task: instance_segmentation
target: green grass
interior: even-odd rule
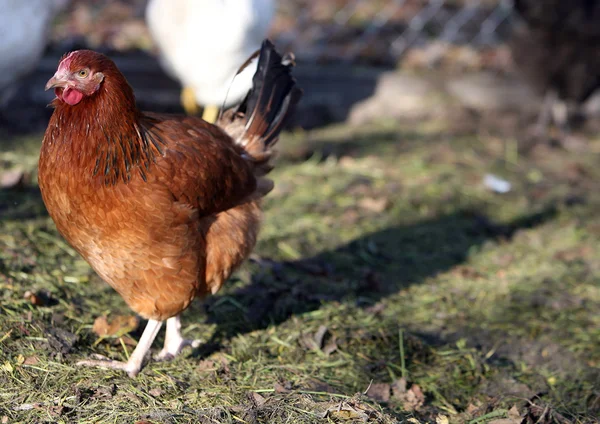
[[[57,233],[32,182],[19,190],[0,190],[0,421],[5,422],[96,422],[211,423],[414,422],[484,423],[500,419],[516,419],[515,411],[532,422],[593,422],[600,413],[600,200],[598,189],[600,140],[593,139],[582,153],[541,146],[526,155],[516,154],[517,138],[501,138],[490,131],[478,133],[458,130],[443,118],[418,122],[382,122],[358,129],[342,126],[284,136],[278,167],[272,172],[277,186],[265,202],[265,222],[253,261],[244,266],[218,295],[196,302],[183,316],[186,337],[204,339],[204,345],[168,363],[151,362],[134,381],[119,372],[74,367],[76,361],[93,353],[126,360],[142,328],[122,337],[99,339],[92,330],[95,317],[131,314],[120,297],[98,278]],[[34,181],[39,136],[2,145],[0,169],[19,165],[31,172]],[[506,195],[492,194],[481,185],[482,177],[490,172],[511,180],[514,189]],[[36,306],[25,294],[29,290],[41,299]]]

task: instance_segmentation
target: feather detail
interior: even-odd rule
[[[155,120],[142,117],[136,106],[133,90],[112,61],[103,55],[88,51],[79,51],[70,67],[77,68],[82,63],[92,63],[90,69],[102,69],[104,80],[97,92],[84,98],[79,104],[71,106],[57,98],[50,104],[56,109],[50,121],[51,138],[60,140],[62,146],[55,146],[63,156],[88,172],[90,178],[100,177],[104,185],[114,185],[121,181],[128,183],[136,172],[145,180],[156,158],[164,154],[164,142],[159,134],[153,131]],[[61,60],[70,60],[71,53],[64,55]],[[68,125],[72,122],[81,122],[78,126]],[[60,131],[61,137],[55,137]]]

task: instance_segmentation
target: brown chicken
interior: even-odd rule
[[[167,321],[164,347],[158,356],[159,360],[172,358],[191,342],[181,337],[179,314],[187,308],[194,298],[216,293],[231,274],[248,256],[255,245],[261,217],[260,199],[272,189],[273,183],[264,176],[272,169],[269,161],[279,133],[302,95],[291,74],[292,56],[282,58],[266,39],[260,49],[259,64],[249,94],[240,106],[227,112],[213,126],[199,118],[141,112],[137,109],[133,90],[112,60],[101,54],[86,50],[74,51],[62,57],[55,75],[47,82],[46,89],[55,89],[54,111],[44,137],[39,162],[39,184],[44,202],[60,233],[89,263],[99,276],[115,289],[133,310],[149,321],[139,342],[127,363],[105,359],[83,361],[77,364],[125,370],[132,377],[138,373],[163,321]]]

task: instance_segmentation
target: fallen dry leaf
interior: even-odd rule
[[[320,325],[318,329],[314,336],[314,340],[317,347],[320,349],[323,347],[323,344],[325,336],[328,331],[327,327],[323,325]]]
[[[507,418],[497,419],[489,421],[488,424],[520,424],[522,420],[522,418],[520,414],[516,405],[512,405],[514,406],[509,410],[507,414],[508,416]]]
[[[374,411],[370,410],[367,405],[363,405],[359,403],[355,403],[351,401],[342,401],[337,405],[327,409],[323,415],[323,419],[330,417],[342,420],[352,420],[359,419],[366,422],[374,416]]]
[[[24,365],[35,365],[39,362],[39,358],[36,356],[32,356],[25,358],[23,362]]]
[[[409,411],[415,411],[422,407],[425,401],[425,397],[419,385],[415,384],[411,385],[410,389],[407,389],[407,382],[405,378],[401,378],[393,383],[391,387],[394,400],[395,400],[401,404],[404,410]]]
[[[251,392],[251,397],[257,407],[260,407],[265,404],[267,400],[261,395],[260,394],[255,392]]]
[[[163,392],[160,388],[153,388],[155,389],[151,389],[148,393],[152,396],[156,398],[161,396]]]
[[[321,325],[314,334],[306,333],[301,336],[299,340],[300,343],[304,348],[315,351],[321,351],[328,355],[336,351],[338,347],[336,341],[337,340],[336,336],[331,333],[326,326]]]
[[[382,198],[377,199],[369,197],[366,197],[359,200],[358,204],[361,208],[371,212],[380,213],[384,211],[388,207],[389,203],[388,199]]]
[[[508,412],[508,417],[512,419],[519,420],[519,423],[521,419],[521,415],[517,407],[517,405],[513,405],[511,409]]]
[[[215,361],[209,359],[205,359],[200,361],[196,369],[201,372],[212,371],[214,371],[218,369],[218,368],[215,363]]]
[[[274,389],[275,393],[289,393],[291,389],[291,383],[289,382],[282,384],[278,382],[274,383]]]
[[[440,414],[437,416],[436,417],[436,424],[449,424],[449,420],[447,416]]]
[[[374,400],[381,403],[385,403],[389,402],[390,398],[391,386],[387,383],[375,383],[370,385],[368,389],[365,393],[365,395]]]
[[[478,411],[479,409],[478,407],[471,403],[470,402],[466,409],[466,412],[471,415],[472,415]]]
[[[336,342],[337,338],[333,335],[326,343],[323,347],[322,349],[323,353],[328,356],[330,355],[338,349],[338,347]]]
[[[137,316],[115,316],[109,322],[106,316],[102,316],[95,319],[93,326],[93,330],[99,337],[119,337],[134,330],[138,327],[139,322]]]

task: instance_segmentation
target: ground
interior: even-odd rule
[[[458,110],[415,120],[381,120],[359,126],[338,125],[312,131],[285,134],[281,142],[282,151],[273,175],[277,187],[266,200],[264,226],[254,256],[217,295],[196,303],[183,314],[184,336],[202,339],[205,343],[171,362],[151,362],[135,380],[115,371],[76,368],[76,361],[95,353],[122,360],[132,351],[144,323],[134,318],[123,302],[59,236],[40,199],[35,171],[41,135],[2,140],[0,162],[5,188],[0,190],[0,422],[298,423],[325,422],[578,423],[595,422],[600,410],[600,195],[598,191],[600,138],[594,137],[574,150],[546,142],[531,144],[517,117],[491,118]],[[481,181],[491,173],[513,184],[508,194],[493,193]],[[9,171],[18,165],[25,173]],[[164,341],[160,334],[153,350]]]

